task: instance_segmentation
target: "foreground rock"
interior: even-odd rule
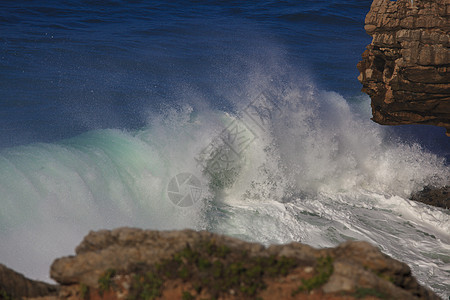
[[[363,85],[363,91],[370,95],[372,103],[373,120],[378,123],[389,125],[412,124],[427,124],[445,127],[450,137],[450,25],[449,19],[450,11],[450,0],[399,0],[395,1],[385,0],[374,0],[365,21],[366,32],[374,38],[363,54],[363,60],[357,65],[361,75],[358,78]]]
[[[347,242],[335,248],[325,249],[316,249],[297,243],[268,247],[206,232],[197,232],[189,230],[163,232],[126,228],[121,228],[116,230],[91,232],[76,249],[76,256],[64,257],[55,261],[51,267],[51,277],[61,284],[61,288],[58,299],[240,299],[351,299],[368,297],[367,299],[385,298],[390,299],[439,299],[434,293],[418,284],[407,265],[382,254],[379,249],[365,242]]]
[[[57,290],[57,286],[37,281],[31,280],[1,264],[0,265],[0,299],[17,299],[25,297],[36,297],[56,294]]]

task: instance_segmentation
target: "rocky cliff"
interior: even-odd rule
[[[450,136],[450,56],[449,52],[450,42],[450,0],[374,0],[365,21],[365,31],[374,38],[362,56],[363,60],[357,65],[360,72],[359,80],[363,85],[363,91],[370,95],[374,122],[389,125],[412,124],[427,124],[441,126],[447,128],[447,135]]]
[[[90,232],[76,249],[76,255],[57,259],[51,267],[51,276],[59,283],[58,294],[36,299],[191,299],[406,299],[439,299],[434,293],[418,284],[407,265],[382,254],[379,249],[365,242],[347,242],[335,248],[317,249],[298,243],[271,246],[267,248],[259,244],[245,242],[237,239],[206,232],[198,232],[189,230],[161,232],[129,228]]]

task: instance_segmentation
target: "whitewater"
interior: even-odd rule
[[[127,226],[164,230],[188,228],[207,230],[269,245],[297,241],[317,247],[331,247],[348,240],[364,240],[375,244],[385,253],[408,264],[419,281],[446,298],[450,289],[450,217],[447,211],[408,200],[409,195],[427,185],[441,186],[447,184],[450,172],[444,158],[425,150],[418,144],[401,140],[383,127],[370,121],[369,98],[364,96],[349,100],[334,92],[319,90],[309,78],[286,75],[281,72],[277,75],[264,73],[251,75],[245,90],[228,94],[234,108],[225,111],[209,106],[200,95],[192,95],[158,112],[149,112],[147,126],[138,130],[105,129],[92,131],[53,143],[39,143],[0,149],[0,241],[0,261],[32,278],[51,281],[48,276],[50,263],[58,257],[72,254],[75,247],[89,231]]]

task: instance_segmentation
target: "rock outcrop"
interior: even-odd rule
[[[439,299],[434,293],[418,284],[407,265],[382,254],[379,249],[365,242],[347,242],[335,248],[325,249],[317,249],[298,243],[271,246],[267,248],[259,244],[245,242],[237,239],[206,232],[198,232],[189,230],[162,232],[129,228],[121,228],[116,230],[91,232],[76,249],[76,255],[57,259],[51,267],[51,277],[61,284],[58,299],[249,299],[350,299],[369,297],[366,299]]]
[[[416,201],[424,203],[430,205],[447,209],[450,209],[450,186],[446,186],[438,188],[431,186],[425,186],[422,190],[415,193],[411,195],[410,199]]]
[[[449,19],[450,11],[450,0],[374,0],[365,21],[365,31],[374,38],[362,56],[363,60],[357,65],[360,72],[359,80],[363,85],[363,91],[371,97],[373,120],[378,123],[388,125],[415,124],[425,124],[441,126],[447,128],[447,135],[450,136],[450,23]]]
[[[0,299],[20,299],[24,297],[35,297],[46,296],[54,294],[56,295],[57,290],[57,286],[38,281],[31,280],[26,278],[22,275],[7,267],[1,264],[0,265]]]

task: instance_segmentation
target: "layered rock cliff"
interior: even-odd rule
[[[425,124],[441,126],[447,128],[447,135],[450,136],[450,24],[449,20],[450,10],[450,0],[374,0],[365,21],[365,31],[374,38],[362,56],[363,60],[357,65],[360,72],[359,80],[363,85],[363,91],[370,95],[374,122],[389,125],[414,124]]]
[[[298,243],[271,246],[267,248],[259,244],[245,242],[237,239],[206,232],[198,232],[190,230],[161,232],[129,228],[90,232],[76,250],[76,255],[57,259],[51,267],[51,275],[60,285],[57,296],[50,295],[40,300],[70,299],[273,299],[439,299],[434,293],[418,284],[407,265],[382,254],[379,249],[365,242],[347,242],[335,248],[317,249]]]

